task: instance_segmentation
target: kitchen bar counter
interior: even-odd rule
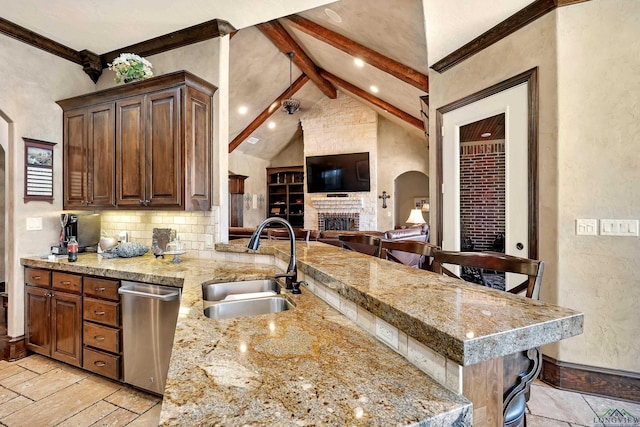
[[[421,425],[429,426],[471,425],[471,405],[464,397],[447,389],[361,329],[346,317],[323,302],[306,289],[299,295],[287,295],[297,305],[294,309],[275,314],[214,321],[203,316],[201,284],[206,283],[271,277],[278,271],[273,265],[184,258],[178,265],[149,255],[127,259],[104,259],[94,254],[80,254],[76,263],[24,257],[21,263],[26,266],[182,287],[182,298],[160,422],[166,425]],[[321,243],[317,251],[326,250]],[[268,256],[260,262],[271,262]]]

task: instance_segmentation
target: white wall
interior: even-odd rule
[[[395,204],[398,199],[394,185],[396,178],[406,172],[411,171],[419,172],[425,175],[429,176],[429,151],[427,147],[428,142],[422,132],[416,133],[408,131],[379,115],[378,120],[378,195],[385,191],[392,196],[387,202],[387,209],[381,209],[382,203],[378,199],[378,230],[383,231],[393,229],[396,224],[403,224],[409,214],[409,211],[400,210],[400,217],[397,216],[398,208]],[[411,193],[417,196],[428,196],[428,185],[423,188],[407,188],[407,194]]]
[[[254,210],[252,202],[248,210],[245,203],[243,210],[243,227],[257,227],[266,217],[267,192],[266,183],[266,169],[269,165],[269,161],[250,156],[236,151],[229,155],[229,170],[236,174],[244,175],[249,177],[245,181],[245,194],[258,195],[262,194],[263,198],[262,206],[259,204]]]
[[[47,254],[50,246],[59,240],[59,214],[62,208],[62,179],[54,180],[54,204],[43,202],[24,203],[24,144],[22,136],[57,143],[54,149],[54,177],[62,177],[62,110],[54,101],[92,91],[94,84],[78,65],[0,34],[0,111],[8,125],[5,148],[7,173],[6,240],[7,245],[6,264],[6,277],[9,299],[8,334],[13,337],[24,335],[24,281],[23,270],[19,263],[19,257],[27,255]],[[43,231],[26,231],[26,217],[39,217],[43,219]]]

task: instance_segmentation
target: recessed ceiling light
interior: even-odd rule
[[[486,138],[491,136],[493,134],[489,132],[484,132],[486,133],[482,133],[481,136],[481,137]]]
[[[325,8],[324,12],[331,20],[337,23],[341,23],[342,21],[342,19],[338,13],[329,8]]]
[[[246,114],[248,110],[249,109],[245,106],[240,106],[238,110],[240,114]]]
[[[269,121],[268,128],[270,129],[274,129],[276,127],[276,123],[272,121],[270,123]]]
[[[253,137],[249,137],[246,141],[251,144],[256,144],[259,140],[259,138]]]
[[[355,65],[359,67],[364,67],[365,64],[363,60],[359,58],[355,58],[354,61]]]
[[[373,85],[371,86],[370,87],[371,92],[376,93],[380,92],[379,91],[378,87]]]

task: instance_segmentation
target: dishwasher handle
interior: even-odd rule
[[[118,291],[119,294],[126,294],[133,295],[144,298],[157,299],[163,301],[171,301],[177,299],[180,295],[180,291],[178,290],[165,294],[156,294],[144,292],[137,291],[132,289],[125,286],[121,286]]]

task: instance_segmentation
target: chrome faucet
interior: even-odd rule
[[[248,248],[252,250],[257,250],[260,244],[260,236],[265,226],[271,223],[278,223],[283,225],[288,230],[290,245],[290,260],[287,268],[287,272],[283,274],[276,274],[274,278],[285,277],[286,289],[290,290],[294,294],[300,294],[300,283],[297,279],[295,234],[290,222],[278,217],[270,217],[263,221],[252,235],[249,242]]]

